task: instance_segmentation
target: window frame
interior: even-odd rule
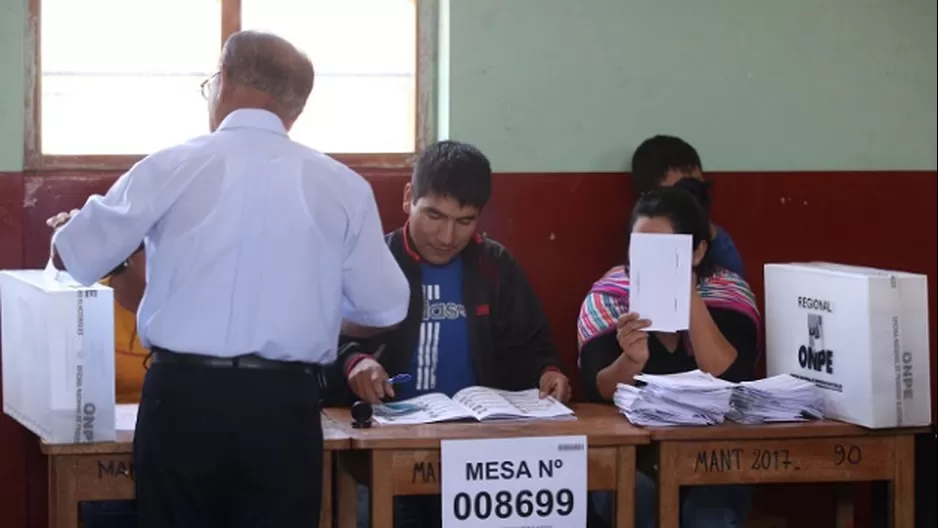
[[[40,18],[42,0],[28,0],[26,27],[26,73],[24,140],[24,170],[34,171],[89,170],[114,171],[125,171],[147,155],[51,155],[42,153],[42,113],[41,23]],[[433,107],[431,95],[434,81],[435,29],[436,4],[434,0],[412,0],[415,4],[416,21],[415,94],[415,150],[418,151],[430,143],[433,132]],[[327,153],[355,170],[368,169],[398,169],[411,167],[416,153]],[[229,36],[241,28],[241,0],[218,0],[221,5],[221,39],[219,50]]]

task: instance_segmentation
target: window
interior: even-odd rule
[[[224,38],[239,29],[268,30],[286,38],[311,57],[316,73],[314,88],[304,112],[291,131],[293,139],[357,165],[401,166],[417,147],[418,113],[417,0],[81,0],[32,0],[32,33],[38,30],[37,47],[38,68],[30,68],[32,111],[28,113],[26,153],[28,168],[125,168],[145,154],[208,132],[207,108],[199,88],[202,81],[214,73]]]
[[[288,39],[311,57],[316,71],[314,90],[304,113],[294,126],[294,138],[323,151],[343,153],[411,153],[415,147],[416,14],[413,3],[407,0],[242,0],[242,29],[257,29],[271,31]]]

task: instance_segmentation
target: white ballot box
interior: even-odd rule
[[[765,289],[766,361],[768,376],[787,373],[815,383],[824,395],[825,416],[871,428],[881,428],[929,425],[931,418],[929,337],[928,332],[927,279],[924,275],[829,263],[766,264],[764,269]]]
[[[3,411],[49,443],[85,443],[115,440],[114,311],[113,290],[101,284],[83,288],[66,274],[37,270],[0,271],[0,331],[2,342]]]

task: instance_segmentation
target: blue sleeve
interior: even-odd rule
[[[727,269],[737,274],[742,277],[746,277],[742,259],[732,239],[726,230],[718,226],[716,235],[711,244],[711,255],[714,265]]]

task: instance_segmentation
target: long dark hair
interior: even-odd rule
[[[670,222],[675,234],[686,234],[692,236],[693,251],[697,250],[702,242],[707,242],[707,249],[700,263],[694,268],[699,279],[713,275],[714,267],[710,257],[710,223],[708,213],[694,196],[681,188],[667,187],[662,187],[648,191],[640,196],[633,208],[629,230],[630,235],[637,220],[642,217],[651,218],[665,218]]]

